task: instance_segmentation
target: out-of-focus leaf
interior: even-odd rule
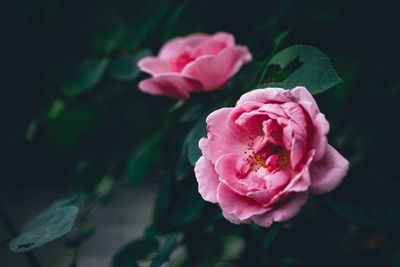
[[[53,119],[57,117],[64,109],[66,106],[65,102],[63,100],[59,99],[55,100],[54,100],[47,115],[49,117],[47,118]]]
[[[91,227],[83,231],[81,231],[74,235],[64,242],[64,245],[69,248],[72,248],[79,247],[82,243],[83,242],[89,239],[95,232],[95,227]]]
[[[304,86],[309,90],[311,94],[317,94],[325,91],[342,82],[334,70],[328,57],[322,52],[314,47],[305,45],[295,45],[278,52],[270,61],[267,66],[278,65],[282,70],[298,57],[303,64],[282,81],[264,83],[263,87],[269,86],[272,87],[281,87],[286,89],[290,89],[296,86]]]
[[[137,48],[141,43],[144,39],[160,20],[167,14],[168,10],[168,6],[157,6],[150,7],[150,10],[142,10],[143,15],[139,18],[132,24],[128,30],[127,35],[126,33],[125,43],[127,47],[133,50]]]
[[[135,79],[140,73],[140,71],[137,65],[137,63],[140,59],[144,57],[151,56],[152,54],[150,50],[149,49],[145,49],[145,50],[140,51],[137,55],[132,57],[128,56],[121,57],[115,59],[111,62],[109,72],[110,70],[110,75],[115,79],[122,81],[127,81]]]
[[[195,219],[198,215],[206,202],[201,197],[197,190],[197,184],[194,180],[196,179],[188,179],[182,181],[178,186],[177,190],[174,194],[172,200],[173,204],[173,208],[171,212],[171,219],[170,221],[172,226],[180,226],[189,223]]]
[[[377,227],[384,227],[400,223],[400,205],[395,203],[388,203],[387,205],[378,207],[371,207],[370,205],[354,202],[334,201],[330,203],[330,204],[333,209],[351,223],[358,225]]]
[[[132,155],[127,165],[126,174],[126,181],[128,185],[135,186],[140,186],[143,182],[145,176],[155,160],[155,156],[159,148],[159,144],[161,140],[161,134],[155,134],[142,144]]]
[[[78,214],[79,209],[74,206],[64,206],[66,207],[51,208],[41,213],[35,217],[22,228],[21,234],[12,240],[9,245],[11,251],[16,252],[23,252],[32,250],[58,238],[69,232],[70,232]]]
[[[49,121],[49,125],[47,131],[47,137],[50,144],[55,150],[61,154],[68,152],[74,145],[78,136],[90,130],[95,120],[99,119],[95,114],[94,110],[85,108],[77,108],[79,109],[67,110],[65,111],[55,118]]]
[[[126,27],[119,21],[111,22],[101,25],[98,30],[97,30],[93,39],[93,45],[98,51],[106,54],[111,52],[118,47],[118,46],[122,41],[125,35],[126,31]]]
[[[179,19],[185,10],[190,5],[191,1],[187,0],[185,1],[184,1],[178,6],[170,17],[165,32],[163,40],[165,42],[172,38],[174,29],[177,28],[176,26]]]
[[[285,30],[287,31],[284,31],[277,35],[273,40],[274,44],[273,51],[276,51],[279,47],[283,41],[288,35],[289,34],[289,30]]]
[[[73,97],[89,90],[95,85],[97,84],[103,75],[106,68],[108,64],[108,59],[90,58],[83,61],[69,78],[62,83],[62,90],[65,95],[69,97]]]
[[[263,246],[264,244],[264,249],[268,249],[277,235],[279,231],[282,227],[282,223],[274,222],[271,227],[267,233],[267,234],[264,239]]]
[[[167,237],[167,238],[158,253],[153,259],[150,266],[153,267],[157,267],[168,261],[172,253],[175,248],[178,237],[178,234],[172,234]]]
[[[183,145],[184,154],[186,154],[190,163],[194,166],[197,161],[200,157],[201,156],[201,152],[198,146],[198,143],[201,138],[207,136],[206,124],[205,120],[205,116],[202,116],[196,123],[192,129],[191,129],[186,138]]]
[[[83,205],[88,198],[89,197],[85,194],[83,193],[75,193],[77,194],[72,194],[71,196],[64,198],[54,202],[49,208],[55,208],[69,206],[71,205],[79,207]]]
[[[158,249],[159,245],[157,241],[154,237],[150,236],[145,236],[141,238],[133,241],[129,243],[124,246],[113,256],[112,263],[112,267],[127,267],[138,266],[135,261],[145,258]]]

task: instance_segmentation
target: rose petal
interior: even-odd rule
[[[194,79],[180,74],[174,73],[163,74],[157,75],[151,78],[147,79],[141,81],[138,86],[141,91],[155,95],[165,95],[177,98],[184,99],[189,99],[189,94],[188,89],[195,90],[199,89],[195,89],[201,87],[201,85],[198,81]]]
[[[233,108],[222,108],[211,113],[206,119],[208,135],[207,138],[202,138],[199,143],[199,146],[203,154],[210,162],[214,164],[219,157],[224,154],[236,153],[240,154],[244,152],[247,146],[247,145],[244,141],[239,139],[232,130],[228,122],[229,115]]]
[[[218,203],[219,203],[223,211],[227,213],[236,216],[240,220],[245,220],[252,216],[264,213],[267,210],[263,206],[248,197],[242,196],[232,191],[229,187],[222,183],[218,186],[217,195]]]
[[[251,223],[251,219],[241,220],[238,218],[234,214],[230,214],[224,211],[222,213],[225,218],[232,223],[237,224],[247,224]]]
[[[236,105],[236,106],[240,106],[247,102],[271,103],[281,103],[291,101],[284,94],[285,90],[281,88],[268,87],[270,88],[259,89],[253,90],[241,96]]]
[[[237,72],[242,65],[252,60],[251,55],[246,47],[242,46],[231,46],[224,49],[216,56],[202,56],[189,63],[183,68],[182,73],[197,79],[202,83],[205,91],[213,90],[222,86]]]
[[[326,135],[328,134],[329,130],[329,124],[327,120],[325,118],[324,114],[320,113],[318,114],[317,114],[313,122],[313,134],[310,146],[310,149],[314,149],[316,154],[315,155],[315,161],[316,161],[320,160],[323,155],[325,154],[325,150],[327,146],[327,139]]]
[[[140,69],[145,72],[151,75],[154,75],[167,72],[172,72],[172,69],[170,64],[168,61],[160,59],[156,57],[145,57],[140,60],[137,64]]]
[[[296,215],[300,211],[301,207],[305,204],[308,198],[308,192],[302,192],[300,193],[296,193],[286,199],[284,204],[275,209],[274,209],[263,214],[257,215],[252,216],[251,219],[257,224],[261,226],[268,227],[275,221],[278,222],[286,221],[290,219]]]
[[[240,179],[241,170],[240,170],[244,163],[240,155],[234,154],[226,154],[217,159],[215,165],[215,169],[220,181],[228,186],[232,190],[238,194],[245,195],[248,189],[247,185],[238,182]]]
[[[160,50],[158,57],[162,59],[166,59],[167,61],[171,58],[177,56],[186,49],[190,48],[194,48],[202,42],[210,38],[210,35],[202,33],[198,33],[183,37],[179,37],[172,39],[165,44]]]
[[[312,163],[310,167],[310,171],[312,182],[310,188],[310,193],[315,194],[321,194],[332,191],[334,189],[339,185],[347,173],[349,166],[349,162],[338,152],[331,146],[327,145],[325,154],[323,156],[319,161]]]
[[[201,195],[205,200],[213,203],[217,203],[217,199],[216,195],[218,186],[220,182],[219,181],[217,173],[216,173],[213,165],[206,159],[202,156],[196,163],[194,170],[195,174],[198,184],[198,190]]]

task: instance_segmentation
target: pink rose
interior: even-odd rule
[[[167,42],[161,49],[157,57],[145,57],[138,62],[138,65],[141,70],[153,76],[144,80],[139,83],[139,89],[144,92],[156,95],[167,95],[174,98],[189,99],[189,92],[194,92],[211,91],[223,87],[240,68],[244,64],[251,61],[252,57],[246,46],[235,45],[234,37],[230,34],[222,32],[211,35],[200,33],[194,34],[184,37],[175,38]]]
[[[327,143],[327,134],[329,130],[329,124],[319,109],[313,97],[304,87],[297,87],[291,90],[275,88],[258,89],[245,94],[240,98],[235,107],[216,110],[206,118],[208,137],[200,139],[199,146],[203,155],[196,163],[195,171],[200,193],[205,200],[219,204],[222,209],[224,217],[233,223],[248,223],[252,221],[262,226],[268,227],[275,221],[285,221],[293,217],[307,200],[309,194],[322,194],[332,190],[338,186],[348,171],[349,162]]]

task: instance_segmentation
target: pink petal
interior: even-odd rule
[[[234,214],[230,214],[224,211],[222,213],[225,218],[232,223],[237,224],[248,224],[252,221],[250,219],[242,220],[241,220],[236,216]]]
[[[198,190],[201,195],[205,200],[213,203],[217,203],[217,199],[216,195],[218,186],[220,182],[219,181],[217,173],[216,173],[213,165],[206,159],[202,156],[196,163],[194,170],[195,174],[198,184]]]
[[[241,174],[240,169],[244,163],[241,159],[241,155],[231,154],[225,154],[218,159],[215,164],[215,169],[220,181],[228,186],[232,190],[238,194],[245,195],[248,189],[246,184],[237,182],[241,180],[239,176]]]
[[[251,219],[257,224],[261,226],[268,227],[275,221],[278,222],[286,221],[290,219],[296,215],[300,211],[301,207],[305,204],[308,198],[308,192],[302,192],[300,193],[296,193],[291,196],[287,199],[286,199],[284,204],[278,208],[267,212],[263,214],[257,215],[252,216]]]
[[[315,194],[321,194],[332,191],[334,189],[339,185],[347,173],[349,166],[349,162],[338,152],[334,148],[328,144],[324,156],[318,161],[312,163],[310,167],[310,171],[312,182],[310,189],[310,193]]]
[[[169,62],[165,60],[160,59],[156,57],[145,57],[140,60],[137,64],[140,69],[145,72],[151,75],[154,75],[167,72],[172,72],[172,70]]]
[[[197,33],[184,37],[179,37],[169,40],[160,50],[158,57],[162,59],[166,59],[168,61],[170,58],[178,56],[180,53],[189,48],[193,48],[200,44],[202,42],[206,40],[211,37],[207,34],[201,33]]]
[[[298,165],[296,170],[291,170],[291,172],[290,176],[292,177],[289,183],[286,187],[286,188],[281,191],[286,194],[290,192],[300,192],[307,191],[311,185],[311,181],[309,167],[314,158],[314,150],[312,150],[307,153],[301,164]]]
[[[191,62],[183,68],[182,73],[197,79],[202,83],[205,91],[214,90],[224,85],[240,68],[244,64],[251,61],[252,57],[247,48],[243,46],[230,46],[221,51],[217,56],[202,56]]]
[[[235,45],[235,40],[233,35],[225,32],[216,32],[212,37],[212,39],[218,41],[223,42],[227,44],[227,46],[231,46]]]
[[[233,108],[222,108],[211,113],[206,119],[208,135],[207,138],[202,138],[199,143],[199,146],[203,154],[211,163],[215,164],[216,160],[221,156],[225,154],[235,153],[239,154],[246,150],[247,144],[243,141],[238,138],[232,130],[229,124],[228,119],[229,115]]]
[[[316,116],[320,113],[320,111],[317,104],[315,100],[308,90],[304,87],[300,86],[298,86],[286,92],[287,97],[291,99],[294,102],[296,102],[300,104],[308,114],[313,122]]]
[[[313,122],[313,134],[312,136],[310,148],[315,150],[316,154],[315,155],[315,161],[316,161],[320,160],[325,153],[325,150],[327,146],[327,139],[326,135],[328,134],[329,130],[329,124],[325,117],[322,113],[318,113],[320,114],[317,114]]]
[[[240,106],[247,102],[269,103],[281,103],[290,101],[292,101],[283,94],[287,91],[281,88],[277,88],[269,87],[269,88],[253,90],[241,96],[236,105],[236,106]]]
[[[266,210],[263,206],[248,197],[242,196],[232,191],[229,187],[222,183],[218,186],[217,195],[218,202],[225,213],[231,214],[237,217],[240,221],[246,220],[250,217],[256,215],[264,213]]]
[[[164,74],[157,75],[151,78],[147,79],[141,81],[138,86],[141,91],[151,94],[156,95],[165,95],[176,98],[185,99],[189,99],[189,90],[197,90],[201,85],[198,81],[194,79],[180,74],[174,73],[168,73]]]

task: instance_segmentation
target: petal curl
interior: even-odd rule
[[[252,216],[251,219],[257,224],[261,226],[268,227],[274,222],[280,222],[289,220],[293,217],[299,212],[301,208],[306,202],[308,198],[308,192],[302,192],[300,193],[296,193],[286,199],[284,204],[278,208],[274,209],[263,214]]]
[[[224,49],[216,56],[207,55],[199,57],[185,66],[182,70],[183,74],[196,78],[202,83],[205,91],[216,89],[224,85],[240,68],[244,64],[251,61],[252,57],[247,48],[243,46],[231,46]]]
[[[235,134],[232,130],[230,126],[228,121],[229,115],[233,108],[222,108],[211,113],[206,119],[208,135],[207,138],[202,138],[199,143],[199,146],[203,154],[211,163],[215,164],[216,160],[221,156],[225,154],[236,153],[241,153],[247,148],[247,144],[240,139]]]
[[[151,75],[154,75],[163,73],[168,72],[172,72],[172,69],[170,64],[168,61],[160,59],[156,57],[145,57],[138,61],[137,66],[143,71]]]
[[[229,214],[232,214],[237,217],[240,221],[246,220],[252,216],[256,215],[261,214],[268,210],[255,201],[247,197],[238,194],[232,191],[229,187],[222,183],[218,186],[217,195],[218,203],[219,203],[223,211]]]
[[[253,90],[247,93],[243,94],[237,102],[236,106],[240,106],[244,104],[246,102],[251,102],[266,103],[264,104],[271,103],[281,103],[291,101],[290,99],[285,96],[285,90],[281,88],[269,87],[268,88],[260,89]]]
[[[205,200],[213,203],[217,203],[217,199],[216,195],[218,186],[220,182],[219,181],[217,173],[215,171],[214,167],[203,155],[196,163],[194,170],[195,174],[198,184],[198,190],[201,195]]]
[[[349,167],[349,162],[337,151],[331,146],[327,145],[325,154],[323,156],[319,161],[312,163],[310,167],[310,171],[312,182],[310,188],[310,194],[321,194],[329,192],[336,188],[341,182],[346,175],[348,171]]]
[[[155,95],[165,95],[176,98],[185,99],[189,99],[189,88],[195,88],[193,90],[202,86],[198,81],[194,79],[180,74],[174,73],[167,73],[163,74],[157,75],[151,78],[147,79],[141,81],[138,86],[141,91]]]

